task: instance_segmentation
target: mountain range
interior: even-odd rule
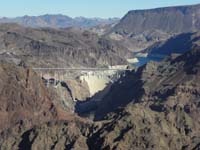
[[[107,19],[95,18],[91,18],[79,17],[73,18],[63,15],[59,14],[57,15],[53,15],[45,14],[47,15],[35,16],[25,16],[21,17],[11,18],[4,17],[0,18],[0,23],[17,23],[24,26],[29,27],[37,28],[42,27],[61,28],[73,27],[77,27],[88,28],[100,25],[103,25],[117,23],[119,20],[119,18],[111,18]]]

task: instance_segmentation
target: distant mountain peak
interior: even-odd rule
[[[17,23],[24,26],[37,28],[38,27],[47,27],[58,28],[77,27],[82,27],[87,28],[96,26],[100,25],[111,24],[115,23],[120,20],[116,18],[102,19],[104,18],[91,18],[81,17],[83,16],[73,18],[62,14],[43,14],[45,15],[36,16],[32,16],[26,15],[21,17],[11,18],[5,18],[7,17],[0,18],[0,23]]]

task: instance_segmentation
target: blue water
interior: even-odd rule
[[[136,67],[138,67],[142,66],[151,61],[154,61],[159,62],[163,60],[165,58],[163,57],[157,57],[149,56],[147,57],[138,57],[136,58],[140,61],[136,64]]]

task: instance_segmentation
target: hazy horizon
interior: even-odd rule
[[[77,17],[94,18],[120,18],[124,16],[128,11],[132,10],[145,9],[149,9],[163,7],[175,6],[188,5],[199,4],[200,0],[181,0],[181,2],[178,0],[172,0],[164,1],[156,0],[152,1],[140,0],[139,2],[135,0],[124,0],[123,3],[119,0],[104,0],[100,1],[88,0],[80,1],[82,0],[68,0],[70,1],[62,0],[57,1],[49,0],[45,0],[41,1],[37,0],[32,0],[28,1],[24,0],[19,0],[15,2],[14,2],[10,0],[6,0],[8,1],[3,1],[1,5],[0,6],[0,17],[6,17],[11,18],[25,16],[38,16],[48,14],[52,15],[56,14],[60,14],[68,16],[73,18]]]

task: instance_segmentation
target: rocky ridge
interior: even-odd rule
[[[42,29],[37,29],[27,28],[13,24],[2,24],[0,27],[0,38],[1,36],[0,44],[0,56],[4,59],[6,58],[15,62],[15,63],[26,62],[26,65],[36,67],[103,67],[111,65],[118,65],[127,63],[126,58],[131,56],[130,52],[118,42],[107,39],[85,30],[72,28],[64,29],[52,29],[48,28]]]

